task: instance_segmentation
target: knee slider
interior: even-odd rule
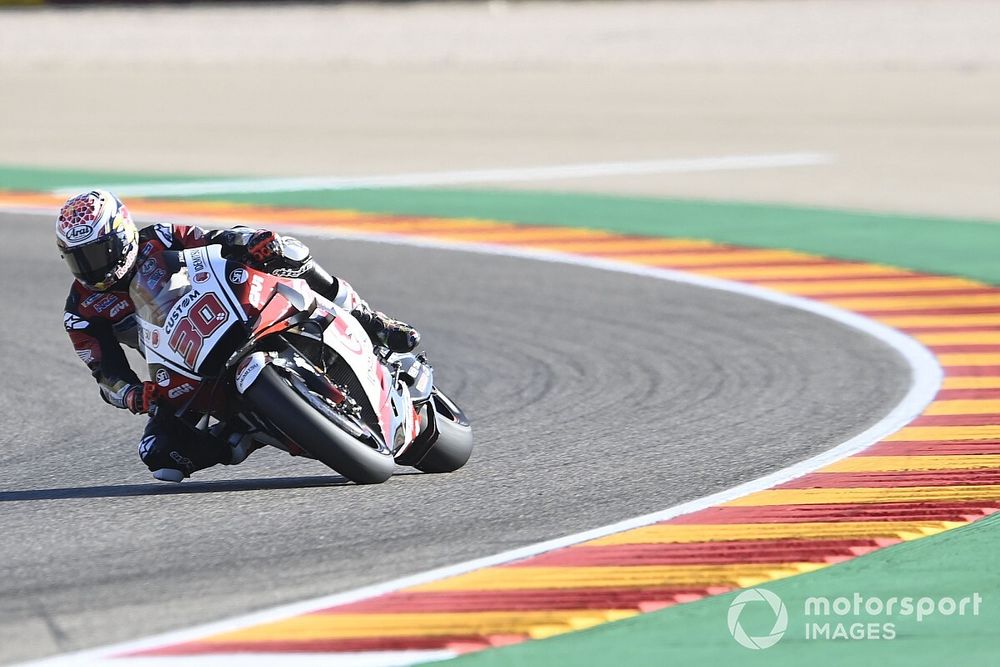
[[[142,437],[138,448],[140,460],[152,471],[163,469],[173,469],[180,470],[189,475],[194,466],[193,461],[182,453],[171,449],[165,439],[154,435]]]

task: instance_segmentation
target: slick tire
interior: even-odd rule
[[[342,430],[311,405],[308,400],[293,389],[272,366],[266,366],[244,394],[245,398],[259,415],[266,417],[278,430],[314,457],[343,476],[358,484],[377,484],[388,480],[393,474],[395,464],[391,455],[381,453]]]
[[[470,458],[473,448],[473,436],[470,423],[460,408],[444,394],[436,390],[432,398],[434,404],[436,425],[439,432],[438,438],[427,453],[415,467],[423,472],[432,473],[451,473],[463,467]]]

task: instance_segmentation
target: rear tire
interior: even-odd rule
[[[439,432],[438,438],[424,457],[415,467],[423,472],[430,473],[451,473],[463,467],[470,457],[473,449],[473,436],[470,423],[460,408],[445,395],[436,390],[431,399],[434,408],[436,425]]]
[[[268,365],[263,369],[258,377],[244,393],[244,397],[257,413],[264,417],[295,443],[324,464],[357,484],[375,484],[384,482],[392,476],[396,464],[391,455],[381,453],[345,432],[320,413],[302,396],[290,387],[272,366]]]

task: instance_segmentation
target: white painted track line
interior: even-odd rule
[[[280,654],[242,653],[238,655],[206,655],[115,658],[112,664],[116,667],[234,667],[274,667],[278,665],[292,665],[296,667],[392,667],[444,660],[456,657],[456,653],[444,650],[418,651],[379,651],[355,653],[296,653]],[[75,664],[95,664],[86,660]]]
[[[159,197],[272,192],[289,192],[321,190],[372,189],[380,188],[457,185],[496,182],[520,182],[629,175],[765,169],[823,165],[833,162],[833,156],[825,153],[808,152],[752,155],[737,155],[695,158],[573,164],[546,166],[412,173],[353,177],[317,177],[199,181],[134,184],[97,184],[122,196]],[[55,193],[67,195],[93,188],[95,183],[78,187],[57,189]]]
[[[574,255],[501,246],[441,241],[391,235],[379,235],[301,228],[275,224],[275,228],[288,233],[332,239],[347,239],[529,259],[632,274],[724,291],[806,311],[870,335],[896,350],[906,361],[911,371],[911,386],[899,404],[882,419],[858,435],[825,452],[735,487],[651,513],[567,536],[345,592],[324,596],[144,639],[67,654],[24,664],[41,665],[181,664],[181,658],[131,660],[111,659],[114,655],[176,644],[364,599],[526,557],[708,508],[792,480],[863,450],[911,422],[932,401],[942,382],[942,370],[933,354],[913,338],[863,316],[813,300],[775,292],[751,285],[686,273]],[[445,652],[394,652],[381,655],[382,662],[355,663],[354,656],[330,655],[331,664],[397,665],[402,653],[410,663],[444,659],[452,654]],[[246,665],[242,653],[226,656],[198,656],[182,663],[186,665]],[[159,216],[158,221],[225,225],[242,223],[238,218],[207,219],[184,216]],[[276,663],[295,665],[296,654],[283,653],[273,658]],[[55,210],[20,207],[15,212],[54,214]],[[310,653],[303,660],[313,660]]]

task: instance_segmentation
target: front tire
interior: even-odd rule
[[[435,421],[439,434],[437,439],[427,453],[415,467],[423,472],[432,473],[451,473],[463,467],[470,457],[473,449],[473,436],[470,423],[460,408],[444,394],[436,390],[431,399],[435,414]]]
[[[395,466],[394,460],[390,454],[381,453],[345,432],[324,416],[286,382],[275,368],[268,364],[261,372],[252,385],[245,390],[244,397],[257,413],[267,419],[296,444],[320,461],[348,479],[358,484],[375,484],[384,482],[392,476]]]

